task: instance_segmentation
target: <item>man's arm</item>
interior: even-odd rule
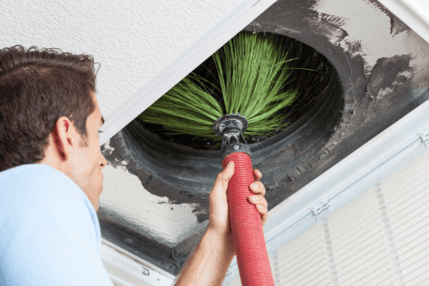
[[[227,199],[227,189],[228,183],[234,172],[234,164],[231,162],[218,176],[209,197],[210,205],[209,224],[208,229],[183,268],[178,280],[174,285],[177,286],[216,286],[221,285],[230,264],[235,254],[235,249],[232,238],[231,225],[229,219]],[[250,190],[256,194],[248,198],[249,203],[253,204],[261,215],[261,222],[263,227],[268,217],[267,202],[264,197],[265,193],[265,188],[263,184],[258,181],[263,175],[256,169],[253,174],[257,182],[250,184]],[[251,200],[256,197],[258,200]]]
[[[232,244],[225,236],[221,236],[214,232],[208,229],[185,266],[184,266],[179,278],[175,285],[176,286],[180,286],[184,285],[188,286],[195,285],[221,285],[230,264],[235,255],[235,252]]]

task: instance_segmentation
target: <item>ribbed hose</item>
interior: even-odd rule
[[[222,161],[222,166],[224,170],[230,161],[234,161],[235,168],[234,174],[228,183],[227,196],[233,239],[236,252],[241,282],[243,286],[275,286],[271,270],[262,227],[260,215],[255,206],[249,203],[247,198],[255,194],[249,189],[249,185],[254,182],[254,177],[251,159],[247,153],[238,152],[227,155]]]

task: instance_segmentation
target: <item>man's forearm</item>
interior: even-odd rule
[[[212,231],[208,230],[203,237],[191,257],[185,265],[175,286],[216,286],[221,285],[230,264],[235,255],[231,243],[228,239],[217,234]]]

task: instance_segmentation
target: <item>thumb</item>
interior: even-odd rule
[[[234,173],[234,162],[232,161],[230,161],[224,170],[220,173],[219,174],[216,179],[214,188],[220,187],[224,189],[225,193],[227,188],[229,180],[231,179]]]

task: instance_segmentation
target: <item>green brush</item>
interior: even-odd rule
[[[288,52],[281,49],[279,43],[270,37],[245,32],[237,35],[220,49],[212,56],[216,67],[218,83],[212,83],[192,72],[150,107],[137,117],[144,122],[162,125],[169,134],[186,134],[218,140],[219,138],[212,130],[214,121],[226,114],[240,114],[246,118],[249,126],[244,136],[252,135],[271,136],[275,130],[284,129],[290,123],[283,123],[284,114],[278,114],[279,110],[291,105],[297,99],[298,89],[285,91],[291,72],[287,64],[294,59],[288,59]],[[220,94],[221,98],[217,98],[213,93]]]

